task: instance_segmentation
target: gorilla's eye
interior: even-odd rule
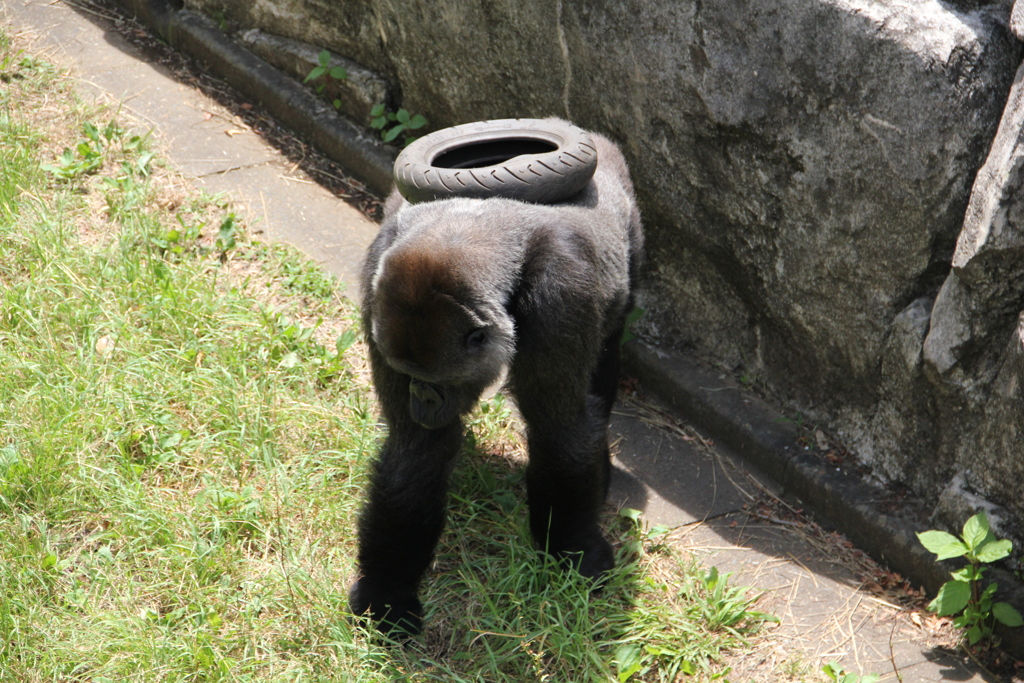
[[[483,346],[487,339],[487,333],[485,329],[481,328],[477,328],[469,332],[466,337],[466,344],[468,349],[477,349]]]

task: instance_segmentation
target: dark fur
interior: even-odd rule
[[[369,250],[363,274],[364,322],[374,381],[389,432],[373,468],[367,500],[360,519],[358,560],[362,577],[351,587],[350,608],[357,614],[369,612],[382,631],[419,632],[422,610],[416,593],[444,524],[447,480],[464,434],[461,418],[508,366],[508,385],[525,420],[530,460],[526,471],[531,531],[538,545],[593,579],[613,566],[613,551],[598,529],[598,514],[607,492],[610,464],[606,431],[617,383],[620,339],[642,248],[641,225],[626,165],[618,149],[604,137],[594,136],[600,161],[592,183],[572,200],[554,205],[532,205],[505,199],[454,199],[411,205],[395,193],[388,199],[383,226]]]

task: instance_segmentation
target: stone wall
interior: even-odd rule
[[[918,0],[452,0],[185,0],[185,5],[216,20],[254,47],[278,40],[265,57],[326,48],[391,106],[427,116],[433,129],[485,118],[561,116],[618,140],[629,158],[645,218],[648,266],[642,295],[644,335],[662,345],[693,350],[712,362],[763,381],[778,399],[843,435],[882,478],[902,482],[934,500],[961,500],[948,482],[1005,507],[1011,516],[1023,513],[1024,454],[1017,440],[1024,413],[1019,385],[1024,358],[1017,315],[1023,307],[1022,237],[1015,196],[1002,196],[993,206],[986,178],[1020,172],[1013,152],[1007,152],[976,180],[998,125],[1022,51],[1007,27],[1011,7],[1005,2]],[[365,126],[367,99],[354,94],[341,109]],[[979,199],[971,200],[967,232],[960,235],[973,183]]]

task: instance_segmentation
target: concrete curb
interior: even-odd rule
[[[126,11],[151,28],[174,48],[201,60],[208,64],[215,73],[342,166],[376,193],[385,196],[392,188],[392,168],[396,154],[369,133],[341,117],[328,105],[295,80],[231,40],[206,18],[187,10],[177,9],[167,0],[114,0]]]
[[[798,431],[794,424],[759,398],[745,393],[734,384],[679,354],[634,341],[624,346],[624,368],[639,379],[643,387],[721,444],[771,477],[783,487],[784,493],[794,495],[804,503],[818,522],[842,533],[857,547],[934,595],[959,565],[951,561],[939,563],[919,542],[915,534],[929,529],[925,524],[884,514],[876,507],[883,493],[855,475],[847,473],[804,451],[797,441]],[[992,568],[986,576],[999,584],[997,600],[1009,602],[1024,614],[1024,590],[1007,571]],[[1002,640],[1002,648],[1019,659],[1024,655],[1024,628],[1009,629],[997,624],[996,632]]]
[[[798,443],[796,426],[755,396],[745,394],[732,384],[681,355],[634,341],[624,347],[624,366],[652,393],[716,440],[776,480],[786,492],[801,499],[821,523],[846,535],[858,547],[934,595],[957,565],[949,562],[939,563],[918,543],[915,533],[929,528],[923,524],[885,514],[876,507],[882,493],[856,476],[840,471],[806,452]],[[155,31],[174,48],[208,63],[215,73],[341,165],[376,192],[384,196],[391,190],[394,153],[365,131],[342,118],[300,84],[233,41],[202,16],[172,6],[170,0],[114,0],[119,5]],[[999,584],[999,599],[1009,602],[1024,613],[1024,588],[1005,571],[992,569],[988,575]],[[1024,629],[996,628],[1004,650],[1024,660]]]

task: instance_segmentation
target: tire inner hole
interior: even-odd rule
[[[558,146],[547,141],[533,138],[504,138],[499,140],[466,144],[447,151],[433,160],[432,165],[439,168],[454,169],[482,168],[503,163],[517,156],[543,154],[556,151]]]

